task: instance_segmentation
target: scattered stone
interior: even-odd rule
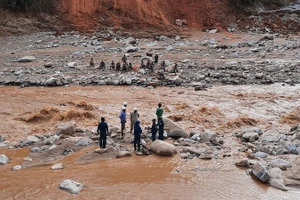
[[[77,65],[77,63],[75,62],[69,62],[67,65],[67,67],[71,68],[75,68]]]
[[[7,163],[9,159],[8,158],[5,154],[1,154],[0,157],[0,165],[4,165],[7,164]]]
[[[22,169],[22,166],[20,165],[15,165],[12,169],[12,171],[18,171]]]
[[[132,156],[132,153],[128,151],[119,151],[116,157],[117,158],[130,157]]]
[[[255,154],[255,158],[267,158],[268,156],[268,154],[264,152],[256,152]]]
[[[256,163],[251,170],[251,174],[252,174],[257,178],[263,182],[265,182],[269,180],[270,176],[268,170],[260,163]]]
[[[169,132],[168,133],[168,137],[173,137],[180,138],[178,137],[187,138],[189,137],[189,135],[185,130],[181,129],[174,129]]]
[[[44,64],[45,68],[50,68],[54,65],[53,64],[52,62],[49,62]]]
[[[63,164],[61,163],[56,163],[58,164],[54,164],[53,167],[52,165],[50,169],[53,170],[59,170],[64,168]]]
[[[211,159],[215,156],[214,155],[212,151],[206,151],[200,155],[199,158],[202,159]]]
[[[175,146],[167,142],[159,140],[155,140],[150,146],[151,151],[156,154],[160,156],[173,156],[177,153],[176,148]]]
[[[45,85],[48,86],[56,86],[58,81],[57,78],[51,77],[45,81]]]
[[[190,154],[188,153],[181,153],[180,155],[181,159],[188,159]]]
[[[61,190],[65,190],[69,192],[71,194],[78,194],[81,190],[83,186],[81,183],[76,182],[72,180],[66,179],[68,180],[64,180],[59,186],[59,187]]]
[[[138,51],[138,47],[132,45],[128,45],[130,46],[125,47],[124,52],[129,53],[133,52],[137,52]]]
[[[39,142],[41,140],[35,136],[29,136],[28,135],[27,140],[32,142],[35,143]]]
[[[218,31],[218,29],[212,29],[207,32],[209,33],[217,33]]]
[[[94,153],[97,153],[102,154],[107,152],[107,151],[106,147],[105,149],[101,148],[96,148],[98,149],[94,150]]]
[[[284,191],[288,191],[287,187],[284,184],[283,176],[282,175],[282,170],[279,168],[273,168],[269,170],[270,179],[269,181],[270,185],[276,188]]]
[[[33,160],[33,159],[29,157],[22,158],[24,159],[22,160],[27,161],[32,162]]]
[[[258,136],[260,135],[256,132],[247,132],[243,134],[242,137],[245,141],[249,142],[253,142],[259,138]]]
[[[32,62],[36,60],[36,57],[32,56],[25,56],[21,58],[17,61],[20,62]]]
[[[75,133],[76,129],[76,125],[75,121],[68,121],[70,122],[63,123],[59,125],[58,126],[56,133],[58,135],[67,135],[71,136]]]
[[[282,135],[276,130],[269,130],[262,134],[261,138],[258,140],[265,142],[278,142],[282,137]]]
[[[278,158],[276,159],[272,161],[271,160],[271,164],[270,162],[271,166],[275,168],[275,167],[279,168],[283,170],[287,170],[285,169],[293,167],[291,166],[293,165],[289,162],[280,158]]]
[[[201,133],[201,141],[204,142],[214,142],[216,140],[217,134],[214,132],[208,130],[203,133]]]
[[[76,146],[88,146],[92,143],[91,139],[87,138],[82,138],[77,141],[76,142]]]
[[[183,152],[187,152],[193,155],[199,156],[200,155],[206,151],[206,149],[204,148],[200,148],[198,149],[194,147],[184,147],[182,151]]]
[[[32,147],[31,150],[31,152],[36,153],[41,151],[41,148],[37,147]]]
[[[184,25],[183,24],[182,20],[178,19],[176,19],[175,22],[176,25],[180,26]]]

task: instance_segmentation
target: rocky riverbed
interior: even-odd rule
[[[190,37],[178,36],[172,39],[162,35],[155,38],[141,39],[117,35],[113,33],[97,33],[89,35],[83,35],[76,32],[66,33],[57,37],[50,33],[40,33],[33,35],[1,38],[0,57],[2,61],[1,66],[0,85],[15,85],[23,87],[32,86],[64,86],[72,84],[89,85],[122,85],[155,86],[159,85],[170,86],[199,86],[203,88],[213,85],[228,84],[265,84],[280,83],[295,84],[299,83],[299,37],[295,36],[276,34],[261,35],[257,34],[226,34],[214,33],[218,30],[213,30],[208,33],[194,32]],[[155,68],[155,72],[150,74],[143,70],[119,73],[108,69],[112,60],[116,62],[121,61],[122,56],[126,54],[129,62],[138,68],[142,59],[153,60],[145,53],[159,54],[159,63]],[[159,80],[157,73],[163,59],[166,63],[165,80]],[[175,74],[170,73],[176,61],[180,73]],[[101,71],[98,67],[102,59],[106,64],[106,69]],[[89,67],[89,62],[92,57],[96,61],[96,67]]]
[[[92,35],[83,35],[73,32],[56,37],[51,33],[42,33],[26,36],[1,38],[0,56],[1,60],[0,89],[0,113],[1,117],[0,152],[0,181],[1,199],[25,199],[34,199],[39,197],[69,199],[71,194],[77,194],[80,199],[99,199],[99,190],[105,199],[152,199],[156,197],[164,199],[186,199],[186,192],[191,190],[190,199],[256,199],[298,199],[299,193],[300,110],[299,75],[299,37],[276,34],[268,35],[201,33],[195,32],[189,37],[179,36],[175,38],[160,36],[156,38],[139,39],[116,35],[112,33],[96,33]],[[169,73],[167,67],[164,80],[159,80],[156,73],[148,74],[144,71],[118,72],[107,69],[103,70],[89,67],[88,63],[91,57],[98,63],[102,60],[108,65],[113,60],[118,62],[125,53],[134,66],[138,66],[147,53],[159,54],[160,61],[165,60],[168,66],[173,66],[176,61],[179,65],[179,74]],[[137,106],[143,130],[142,141],[144,147],[141,152],[134,152],[132,144],[133,138],[128,132],[123,140],[120,135],[118,114],[124,101],[128,102],[128,114]],[[165,141],[152,143],[149,128],[158,102],[162,102],[165,112]],[[98,149],[97,123],[103,115],[110,126],[107,149]],[[139,194],[132,192],[135,187],[139,188]],[[35,181],[43,176],[42,182]],[[153,190],[160,192],[153,195]]]

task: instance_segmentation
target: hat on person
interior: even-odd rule
[[[124,106],[123,105],[122,110],[126,110],[126,107]]]
[[[127,102],[124,102],[123,105],[126,106],[127,106]]]
[[[132,110],[137,111],[138,110],[137,107],[133,107],[135,108]]]

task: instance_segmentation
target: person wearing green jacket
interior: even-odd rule
[[[156,111],[157,120],[158,122],[159,118],[163,118],[163,114],[164,110],[163,110],[161,102],[160,104],[159,102],[158,107]]]

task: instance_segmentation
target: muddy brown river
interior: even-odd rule
[[[103,160],[82,164],[76,162],[77,158],[97,146],[92,146],[69,155],[60,161],[66,166],[63,170],[51,171],[49,165],[26,168],[19,171],[11,171],[12,166],[23,163],[23,158],[27,156],[31,149],[0,149],[0,154],[5,153],[10,159],[9,164],[0,166],[0,199],[129,199],[160,199],[164,200],[203,199],[225,199],[297,200],[300,196],[300,190],[292,188],[287,192],[281,191],[260,183],[249,176],[244,169],[237,168],[234,164],[236,160],[244,157],[241,152],[237,152],[238,144],[232,136],[233,131],[246,127],[249,120],[264,129],[275,127],[281,130],[288,130],[291,126],[280,122],[282,116],[286,115],[299,107],[300,103],[299,85],[291,86],[277,84],[268,86],[217,86],[205,91],[195,91],[191,88],[163,88],[149,89],[137,87],[84,87],[74,86],[63,88],[34,88],[0,87],[0,120],[1,134],[11,144],[23,140],[29,135],[43,135],[54,132],[57,124],[64,120],[65,113],[71,110],[77,111],[76,102],[84,101],[94,108],[90,111],[94,116],[87,119],[77,114],[68,116],[81,127],[93,130],[101,116],[106,116],[109,126],[118,126],[118,115],[123,101],[128,101],[129,110],[136,106],[139,110],[143,127],[149,126],[153,117],[158,102],[162,102],[167,116],[177,119],[177,122],[189,131],[209,129],[223,133],[225,138],[224,149],[233,152],[233,156],[229,158],[223,157],[207,161],[196,158],[189,160],[181,160],[179,154],[172,158],[164,158],[153,155],[146,157],[135,156],[128,158]],[[58,186],[65,179],[71,179],[84,184],[83,190],[77,195],[72,195],[64,191],[59,190]],[[56,114],[42,120],[38,114],[45,108],[54,108],[58,110]],[[36,119],[31,121],[27,119]]]

